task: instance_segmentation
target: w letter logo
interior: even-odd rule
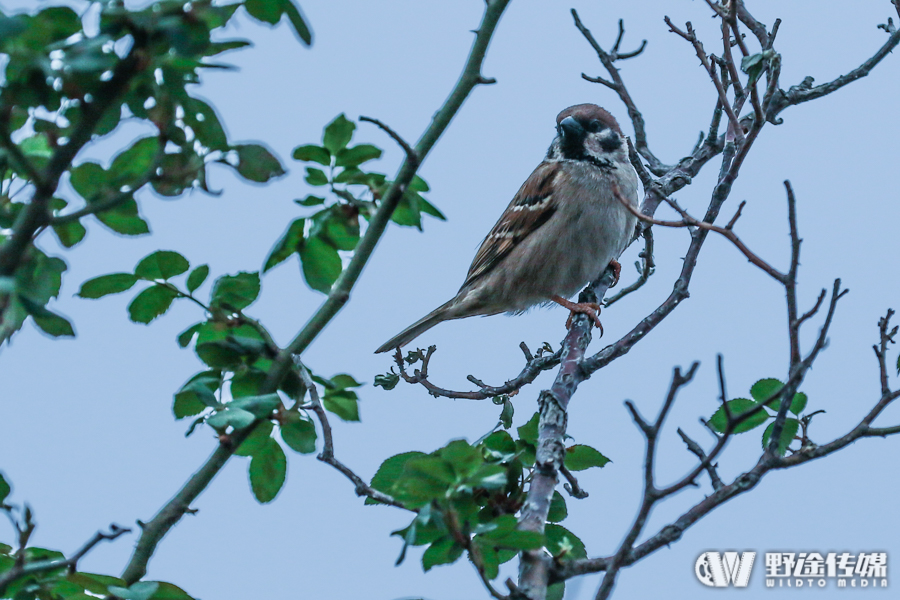
[[[742,588],[748,585],[756,553],[751,551],[743,552],[739,559],[737,551],[725,552],[723,557],[719,552],[706,552],[700,555],[695,564],[695,573],[699,581],[706,586],[715,587],[725,587],[732,586]]]

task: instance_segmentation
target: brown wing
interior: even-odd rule
[[[523,240],[549,220],[556,210],[556,205],[552,194],[554,180],[561,174],[558,163],[543,162],[539,165],[519,190],[498,221],[482,243],[469,269],[463,288],[470,285],[479,278],[489,272]]]

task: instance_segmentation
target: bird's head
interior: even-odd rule
[[[557,117],[557,134],[550,147],[547,157],[552,160],[585,160],[593,162],[628,161],[628,152],[621,129],[615,118],[603,108],[593,104],[579,104],[563,110]]]

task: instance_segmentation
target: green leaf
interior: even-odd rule
[[[333,413],[345,421],[352,422],[360,421],[358,404],[358,400],[355,393],[351,392],[339,392],[331,394],[327,393],[322,401],[325,409]]]
[[[269,421],[262,421],[255,427],[241,445],[235,450],[235,454],[241,456],[254,456],[264,448],[270,441],[272,432],[275,426]]]
[[[177,419],[198,414],[209,407],[217,409],[220,405],[214,393],[220,386],[220,375],[213,371],[206,371],[197,374],[188,381],[175,396],[175,403],[172,409]]]
[[[265,273],[272,268],[285,260],[299,249],[302,243],[306,219],[300,218],[292,222],[285,233],[275,245],[267,258],[262,272]]]
[[[263,503],[271,502],[277,495],[285,482],[287,464],[285,455],[279,444],[273,438],[269,438],[268,443],[264,444],[252,457],[249,469],[250,484],[254,495],[258,502]]]
[[[760,405],[752,400],[741,398],[729,400],[726,404],[733,420],[745,413],[758,408]],[[751,430],[765,422],[771,416],[764,410],[758,410],[754,415],[749,417],[734,428],[734,433],[742,433]],[[720,433],[724,433],[727,427],[727,416],[725,410],[725,406],[720,406],[709,420],[710,426]]]
[[[198,398],[197,394],[192,391],[184,391],[174,394],[173,413],[176,419],[181,419],[190,416],[198,415],[206,409],[207,405]]]
[[[357,381],[349,374],[342,373],[334,376],[330,380],[334,387],[334,389],[340,390],[357,387],[361,387],[363,384]]]
[[[427,548],[423,554],[422,559],[423,570],[426,572],[435,566],[454,563],[462,554],[464,548],[456,543],[452,536],[448,535],[440,538],[434,542]]]
[[[70,183],[79,195],[89,203],[93,202],[97,199],[104,187],[108,179],[107,172],[97,163],[88,161],[78,165],[70,170]]]
[[[158,582],[159,588],[152,597],[151,600],[194,600],[191,596],[186,593],[183,589],[170,583],[164,582]]]
[[[273,178],[280,177],[286,173],[277,158],[266,148],[257,144],[235,145],[233,149],[237,151],[238,157],[238,164],[236,168],[239,174],[248,180],[261,183],[266,182]]]
[[[147,324],[167,311],[178,294],[176,291],[168,287],[160,285],[154,285],[145,289],[137,295],[129,305],[128,308],[129,317],[133,322]]]
[[[492,522],[498,526],[494,529],[478,536],[495,547],[508,548],[514,550],[525,550],[541,548],[544,544],[544,536],[536,532],[516,530],[517,521],[513,515],[504,515],[494,519]]]
[[[565,581],[549,585],[547,589],[545,600],[563,600],[565,593]]]
[[[581,540],[570,531],[562,526],[557,524],[548,524],[545,528],[546,543],[545,546],[554,558],[573,559],[581,559],[587,557],[585,547]]]
[[[548,522],[559,522],[565,519],[568,515],[566,503],[565,499],[558,491],[554,491],[551,501],[548,516],[547,518]]]
[[[89,299],[97,299],[110,294],[120,293],[128,290],[136,283],[137,279],[133,274],[127,273],[114,273],[90,279],[83,283],[80,290],[77,295],[82,298]]]
[[[482,445],[496,455],[488,459],[505,461],[509,460],[516,454],[517,450],[516,444],[508,432],[504,431],[497,431],[484,438]]]
[[[355,167],[365,162],[382,157],[382,150],[373,145],[367,144],[361,144],[350,148],[345,148],[338,153],[336,159],[336,166],[343,167]]]
[[[19,300],[33,319],[36,325],[45,333],[54,337],[74,337],[75,335],[73,328],[70,322],[62,316],[50,311],[43,306],[35,302],[24,296],[19,296]]]
[[[187,347],[191,342],[193,338],[198,332],[203,325],[203,323],[196,323],[178,335],[177,339],[178,345],[182,348]]]
[[[0,472],[0,503],[1,505],[11,492],[11,486],[6,480],[3,474]]]
[[[139,215],[137,202],[132,198],[120,204],[113,208],[99,212],[94,215],[101,223],[113,231],[123,235],[140,235],[149,233],[149,228],[146,222]]]
[[[145,582],[141,581],[133,584],[127,588],[112,585],[108,587],[108,592],[124,600],[149,600],[157,591],[160,585],[156,582]]]
[[[586,445],[574,445],[566,449],[565,462],[565,466],[571,471],[579,471],[594,467],[604,467],[610,460],[595,449]]]
[[[259,395],[259,391],[266,378],[266,373],[256,369],[241,369],[232,377],[230,388],[230,393],[234,399],[250,397]]]
[[[538,428],[540,416],[539,412],[535,412],[531,419],[524,425],[517,428],[519,439],[533,445],[538,441]]]
[[[209,274],[210,270],[208,265],[204,264],[195,268],[189,275],[186,282],[187,289],[191,293],[197,290],[205,281]]]
[[[25,139],[18,145],[25,156],[36,158],[50,159],[53,155],[53,150],[49,144],[47,136],[43,134],[36,134]]]
[[[227,137],[215,110],[208,104],[196,98],[188,97],[183,101],[184,115],[183,119],[185,124],[190,127],[202,144],[211,150],[228,151]],[[237,42],[245,45],[247,42]],[[232,45],[231,48],[237,47]]]
[[[393,456],[387,459],[382,463],[372,479],[370,485],[377,490],[387,494],[391,494],[394,486],[404,472],[406,464],[409,460],[428,456],[424,453],[415,451],[411,451]],[[374,504],[379,502],[371,499],[367,499],[366,503]]]
[[[77,220],[67,222],[53,225],[52,228],[61,245],[67,248],[71,248],[83,240],[86,234],[86,228]]]
[[[384,390],[393,390],[399,382],[399,376],[393,372],[375,376],[374,381],[374,386],[379,387],[383,387]]]
[[[309,195],[302,199],[298,199],[294,201],[296,203],[302,206],[315,206],[324,204],[325,200],[324,198],[318,197],[313,195]]]
[[[320,169],[312,167],[306,167],[307,174],[304,181],[313,186],[324,186],[328,184],[329,180],[325,173]]]
[[[144,137],[136,141],[132,146],[115,157],[108,171],[109,176],[117,185],[124,185],[138,179],[143,178],[153,165],[154,158],[159,148],[159,140],[155,137]]]
[[[311,45],[312,39],[312,34],[304,18],[293,0],[282,0],[283,11],[287,16],[294,30],[298,36],[307,46]]]
[[[262,419],[270,417],[272,412],[282,404],[278,393],[271,393],[262,395],[244,397],[234,400],[227,405],[232,409],[240,409],[250,412],[255,418]]]
[[[360,230],[358,218],[356,214],[349,215],[339,208],[335,206],[336,210],[331,210],[331,216],[325,223],[325,234],[333,246],[339,250],[350,251],[355,249],[360,239]]]
[[[440,455],[452,468],[458,478],[463,479],[473,474],[482,465],[483,461],[481,452],[477,449],[471,446],[464,440],[453,440],[440,450]]]
[[[504,429],[508,429],[511,427],[514,414],[514,406],[508,397],[504,397],[503,406],[499,419],[500,423]]]
[[[767,406],[774,410],[778,410],[780,402],[779,397],[771,398],[784,386],[782,382],[773,378],[762,379],[753,384],[750,390],[751,397],[758,403],[761,403],[772,398],[772,399]]]
[[[778,456],[784,456],[788,448],[793,441],[800,428],[800,421],[792,418],[786,418],[780,437],[777,450]],[[765,430],[762,437],[762,449],[767,449],[775,425],[774,420]]]
[[[292,156],[295,160],[307,162],[315,162],[328,167],[331,163],[331,155],[326,148],[316,145],[311,144],[296,147],[292,152]]]
[[[446,221],[446,218],[444,214],[434,206],[426,200],[420,196],[419,199],[419,208],[422,213],[428,214],[442,221]]]
[[[165,251],[161,250],[148,255],[139,262],[135,269],[135,275],[141,279],[152,280],[166,280],[186,272],[190,266],[189,262],[179,253],[172,251]]]
[[[75,572],[67,575],[65,579],[68,582],[76,585],[94,594],[107,596],[109,594],[108,589],[109,585],[123,587],[126,585],[122,579],[112,576],[81,572]]]
[[[211,308],[223,308],[237,310],[242,310],[254,302],[260,293],[260,279],[258,272],[241,272],[233,276],[223,276],[217,279],[213,287],[210,304]]]
[[[314,422],[302,417],[297,411],[288,411],[284,413],[280,429],[283,441],[293,450],[300,453],[307,454],[315,452],[317,435]]]
[[[793,396],[789,410],[796,415],[799,415],[805,408],[807,404],[808,399],[806,394],[802,392],[798,392]]]
[[[277,24],[281,18],[283,11],[281,0],[245,0],[244,6],[248,13],[255,18],[270,24]]]
[[[299,252],[301,260],[304,277],[307,283],[311,288],[326,294],[330,292],[332,286],[342,272],[342,261],[336,249],[330,244],[319,237],[313,237],[306,240]]]
[[[332,155],[336,155],[347,146],[351,139],[356,126],[353,122],[347,119],[342,112],[325,128],[323,139],[323,145]]]
[[[207,423],[212,427],[216,429],[224,429],[229,426],[236,430],[244,429],[252,424],[255,420],[254,415],[248,411],[237,408],[226,407],[225,409],[217,412],[207,419]]]

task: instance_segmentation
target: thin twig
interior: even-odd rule
[[[354,484],[357,496],[371,498],[379,502],[401,508],[406,508],[392,497],[373,488],[348,467],[335,458],[332,430],[325,410],[320,398],[316,387],[309,372],[299,359],[299,357],[295,357],[296,370],[309,395],[311,403],[311,409],[318,418],[323,434],[323,448],[317,459],[333,467],[340,472]]]
[[[387,125],[377,119],[364,116],[359,116],[360,121],[373,123],[384,131],[401,146],[405,153],[406,153],[407,159],[414,167],[417,167],[419,163],[419,158],[418,154],[403,138]]]

